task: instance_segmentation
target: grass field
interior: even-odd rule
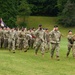
[[[51,31],[55,25],[57,25],[58,17],[49,17],[35,16],[30,16],[28,19],[28,20],[27,24],[28,22],[27,26],[28,28],[32,28],[33,27],[38,28],[38,25],[41,24],[42,24],[43,29],[44,28],[47,28]],[[66,36],[68,32],[68,30],[72,30],[75,35],[75,27],[71,27],[67,28],[66,26],[66,28],[61,25],[58,25],[59,27],[59,29],[64,36]]]
[[[75,28],[74,27],[72,28],[65,28],[59,25],[59,29],[62,33],[62,34],[66,36],[62,37],[62,39],[60,47],[60,61],[56,61],[55,57],[54,55],[54,59],[50,59],[50,51],[47,53],[45,53],[45,57],[43,58],[39,50],[38,55],[39,56],[35,56],[34,54],[34,50],[30,49],[30,50],[27,51],[29,52],[24,53],[24,51],[16,50],[16,52],[14,55],[13,53],[8,51],[9,50],[1,49],[0,50],[0,75],[74,75],[75,73],[75,60],[72,56],[72,50],[69,57],[70,58],[66,58],[67,46],[67,40],[66,38],[68,30],[70,29],[74,30],[72,31],[75,32]],[[28,18],[28,26],[26,27],[30,28],[33,27],[37,28],[38,26],[38,24],[42,24],[44,28],[49,28],[47,29],[52,30],[54,25],[56,25],[57,19],[57,17],[40,17],[32,16]]]
[[[75,60],[72,56],[72,51],[70,54],[69,58],[66,58],[67,45],[67,41],[66,38],[62,38],[60,49],[60,61],[56,61],[55,57],[54,55],[54,59],[50,59],[50,52],[46,53],[45,52],[45,56],[44,59],[41,55],[40,50],[37,57],[36,55],[35,57],[34,52],[34,50],[30,50],[32,49],[28,50],[28,51],[29,52],[25,53],[22,51],[17,50],[15,54],[12,54],[14,53],[7,51],[9,50],[0,50],[0,75],[74,75],[75,73]]]
[[[38,16],[31,16],[26,19],[27,24],[27,28],[32,28],[33,27],[38,28],[38,25],[41,24],[42,24],[43,29],[44,28],[47,28],[51,31],[55,25],[57,25],[58,17],[52,17]],[[59,29],[64,36],[66,36],[68,32],[68,30],[72,30],[75,35],[75,27],[71,27],[67,28],[66,26],[66,28],[61,25],[58,25],[59,27]],[[17,23],[21,22],[23,19],[24,18],[18,18]]]

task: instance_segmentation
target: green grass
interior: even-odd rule
[[[34,54],[34,50],[30,50],[32,49],[28,50],[28,51],[29,52],[25,53],[22,51],[17,50],[15,54],[12,54],[14,53],[7,51],[9,50],[0,50],[0,75],[74,75],[75,73],[75,60],[72,56],[72,50],[69,56],[69,58],[66,58],[67,46],[67,40],[66,38],[62,38],[61,44],[60,47],[60,61],[56,61],[55,57],[54,55],[54,59],[50,59],[50,51],[49,53],[45,53],[45,57],[43,58],[41,55],[40,51],[38,52],[38,56],[35,56]]]
[[[53,28],[55,24],[56,26],[58,19],[58,17],[49,17],[35,16],[32,16],[28,17],[28,19],[27,24],[28,22],[27,26],[28,28],[32,28],[33,27],[38,28],[38,25],[40,24],[44,25],[41,27],[46,28],[47,28],[51,31]],[[57,26],[59,26],[59,30],[63,33],[62,34],[66,36],[69,30],[71,29],[73,32],[74,34],[75,30],[75,27],[71,27],[67,28],[66,26],[66,28],[60,25]]]
[[[38,28],[38,25],[40,24],[44,25],[41,27],[46,28],[47,28],[51,31],[56,24],[57,24],[58,18],[59,17],[52,17],[38,16],[31,16],[26,19],[27,24],[27,28],[32,28],[33,27]],[[75,30],[75,27],[71,27],[67,28],[66,26],[66,28],[60,25],[58,25],[59,27],[60,32],[61,31],[64,36],[66,36],[69,30],[72,30],[74,34]],[[23,18],[18,18],[17,23],[21,22],[22,20],[23,22]]]

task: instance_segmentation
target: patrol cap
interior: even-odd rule
[[[39,24],[39,27],[43,26],[41,25],[43,24]]]
[[[47,30],[48,30],[48,28],[44,29]]]
[[[55,25],[54,28],[58,27],[59,26]]]
[[[69,30],[68,33],[73,31],[71,30]]]
[[[36,28],[32,27],[32,30]]]

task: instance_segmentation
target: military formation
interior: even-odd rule
[[[40,24],[37,29],[33,28],[29,29],[25,28],[18,29],[20,28],[12,28],[12,29],[8,27],[0,27],[0,48],[2,48],[7,49],[12,52],[15,53],[16,50],[24,50],[24,52],[27,52],[28,49],[34,49],[36,57],[38,54],[38,50],[40,50],[43,57],[44,57],[44,55],[45,53],[50,51],[50,56],[52,60],[54,55],[55,49],[56,51],[56,59],[59,60],[60,60],[59,56],[60,57],[59,53],[60,49],[60,43],[62,35],[58,28],[58,26],[54,26],[53,30],[51,31],[50,31],[47,29],[42,28],[42,25]],[[72,49],[73,55],[74,58],[75,56],[75,41],[74,43],[75,39],[75,35],[73,35],[71,30],[69,30],[67,38],[68,40],[68,49],[66,55],[68,58],[71,49]]]

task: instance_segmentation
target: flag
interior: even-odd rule
[[[4,23],[2,19],[1,20],[1,27],[7,27],[5,23]]]

